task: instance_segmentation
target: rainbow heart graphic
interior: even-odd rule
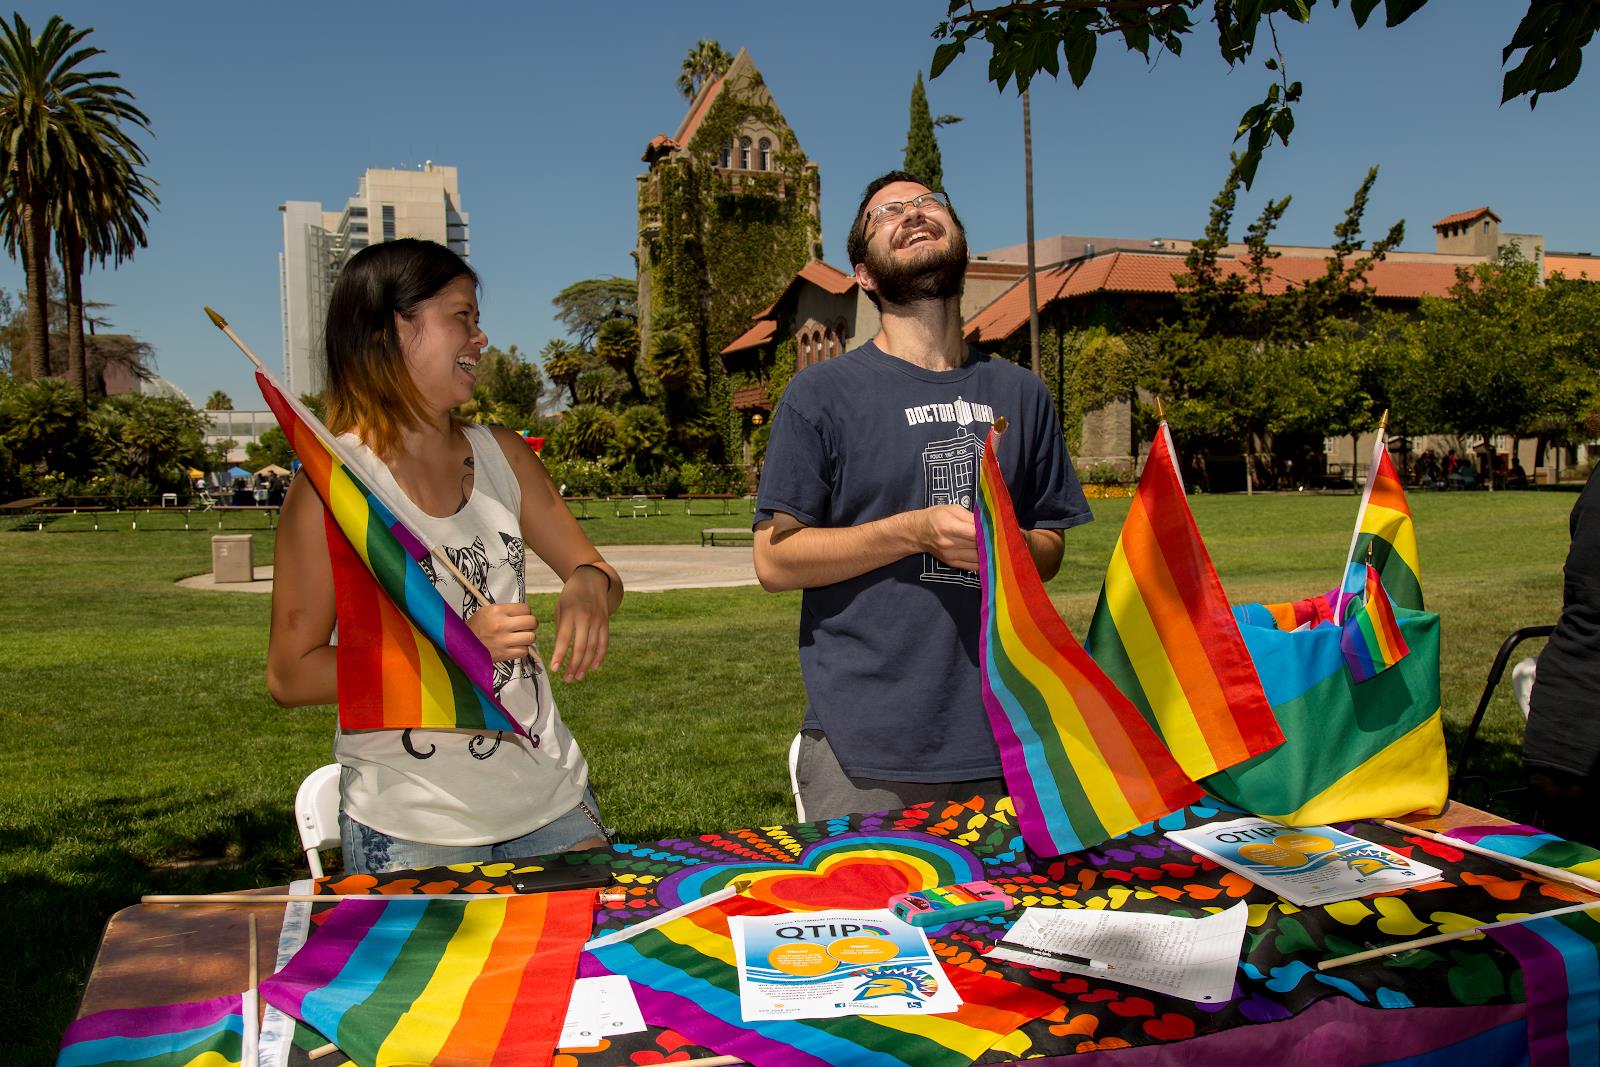
[[[794,863],[739,862],[698,864],[672,873],[657,886],[657,901],[670,908],[717,891],[736,879],[751,882],[743,896],[771,903],[787,911],[811,911],[838,908],[883,908],[894,895],[985,878],[983,865],[972,852],[945,839],[913,831],[880,831],[842,834],[807,846]]]

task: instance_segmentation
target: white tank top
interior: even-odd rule
[[[495,664],[494,687],[502,704],[538,743],[507,733],[430,730],[337,730],[333,754],[340,765],[343,809],[351,818],[390,836],[443,845],[481,845],[513,839],[538,829],[577,806],[589,779],[586,761],[555,707],[547,672],[536,650],[526,661]],[[436,546],[496,604],[525,600],[525,553],[520,524],[521,486],[489,428],[470,424],[464,428],[474,456],[474,488],[464,508],[444,519],[423,513],[398,485],[388,467],[352,435],[343,435],[362,478],[428,546]],[[476,601],[432,558],[420,561],[448,606],[466,618],[476,610]]]

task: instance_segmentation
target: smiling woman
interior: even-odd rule
[[[433,242],[405,239],[371,246],[356,255],[341,273],[329,302],[326,342],[329,423],[347,448],[355,473],[423,542],[442,552],[451,565],[444,574],[426,554],[421,569],[486,647],[493,662],[493,694],[528,736],[436,730],[338,730],[334,753],[341,766],[341,833],[347,870],[367,872],[523,856],[604,843],[604,829],[588,779],[588,764],[555,708],[549,673],[580,680],[606,656],[610,616],[622,599],[622,582],[581,531],[539,460],[514,431],[464,423],[452,410],[470,398],[486,336],[479,323],[476,276],[454,252]],[[388,645],[375,633],[353,548],[327,521],[322,499],[300,478],[285,500],[278,540],[267,679],[272,697],[288,706],[359,700],[385,679],[357,675],[369,661],[354,654],[342,660],[332,631],[339,620],[345,650]],[[537,623],[526,602],[525,559],[529,549],[563,581],[555,612],[556,635],[548,673],[533,648]]]

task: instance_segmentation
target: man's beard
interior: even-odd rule
[[[949,240],[944,250],[902,261],[890,254],[880,257],[870,247],[865,256],[865,264],[872,278],[877,284],[876,292],[882,301],[895,305],[905,305],[921,301],[942,300],[961,296],[968,256],[964,235],[958,227],[948,227]]]

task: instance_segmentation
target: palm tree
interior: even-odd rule
[[[29,364],[35,378],[49,374],[48,299],[49,238],[52,227],[65,225],[60,204],[75,198],[77,208],[89,207],[99,225],[81,228],[96,235],[95,242],[83,239],[86,256],[119,256],[116,243],[137,231],[142,244],[142,200],[153,202],[148,185],[136,170],[146,158],[122,126],[126,123],[148,130],[148,117],[133,103],[131,94],[115,82],[116,72],[82,70],[82,65],[104,51],[81,43],[92,30],[81,30],[53,15],[37,37],[19,13],[14,13],[10,25],[0,20],[0,237],[11,254],[21,253],[26,276]],[[119,201],[131,200],[137,208],[135,224],[118,232]],[[74,197],[63,197],[62,190],[80,186]]]
[[[734,58],[725,52],[718,41],[702,39],[691,49],[683,62],[676,86],[686,98],[693,100],[707,83],[725,73]]]
[[[52,220],[58,252],[62,264],[67,321],[68,377],[87,400],[89,372],[84,340],[85,303],[81,284],[86,263],[118,264],[148,243],[143,224],[149,220],[145,204],[157,202],[149,182],[138,172],[136,163],[119,152],[93,154],[86,152],[79,155],[83,165],[62,183]]]

